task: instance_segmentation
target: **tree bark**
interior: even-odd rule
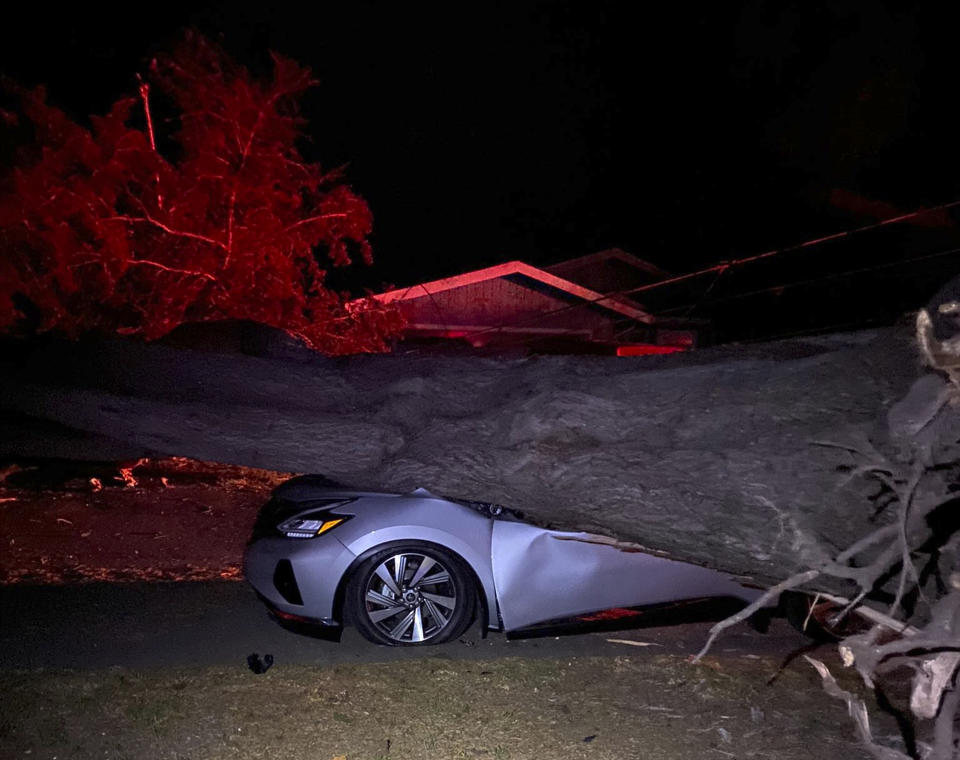
[[[838,466],[857,466],[856,450],[897,448],[887,431],[886,412],[924,372],[909,327],[641,358],[559,357],[495,359],[412,356],[376,356],[332,360],[305,353],[293,359],[220,354],[121,340],[96,340],[73,344],[54,342],[6,360],[0,381],[0,406],[7,415],[1,454],[65,454],[96,458],[129,446],[129,456],[160,453],[289,471],[316,472],[357,486],[403,491],[422,486],[440,494],[503,503],[554,526],[601,533],[769,584],[813,565],[823,552],[841,549],[878,526],[871,522],[870,487],[861,479],[845,479]],[[37,433],[36,420],[68,427],[75,439]]]

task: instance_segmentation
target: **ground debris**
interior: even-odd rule
[[[0,532],[16,543],[0,555],[0,583],[44,583],[230,580],[240,580],[243,551],[257,512],[269,495],[271,484],[286,478],[286,473],[268,477],[261,472],[243,482],[238,477],[241,468],[171,458],[144,463],[137,468],[138,486],[117,486],[106,479],[97,492],[90,491],[85,478],[77,479],[74,463],[37,464],[16,470],[4,487],[4,507],[0,512]],[[217,520],[211,530],[210,514],[226,518]],[[112,465],[96,463],[97,468],[108,471]],[[16,475],[29,479],[17,482]]]
[[[261,658],[259,654],[255,652],[248,655],[246,661],[249,668],[253,673],[260,675],[265,673],[274,663],[274,658],[272,654],[266,654]]]
[[[844,716],[831,714],[829,697],[819,689],[806,668],[788,669],[774,686],[763,686],[763,674],[776,664],[748,662],[731,677],[705,672],[706,687],[694,701],[680,677],[691,668],[679,658],[659,655],[617,664],[614,658],[599,657],[552,660],[505,658],[488,662],[480,672],[475,662],[420,658],[389,663],[333,666],[289,666],[269,673],[269,687],[237,668],[7,673],[0,699],[0,714],[22,716],[0,733],[0,757],[69,755],[77,760],[99,760],[106,756],[158,760],[181,756],[224,760],[235,757],[284,757],[290,760],[315,760],[319,757],[382,758],[486,757],[525,760],[560,757],[575,760],[618,760],[643,757],[676,760],[705,757],[735,745],[737,757],[775,757],[779,760],[808,760],[811,746],[825,747],[825,756],[868,760],[852,738]],[[778,731],[758,731],[751,722],[751,709],[760,697],[778,714]],[[409,703],[426,707],[415,716],[397,710],[396,695],[401,692]],[[333,704],[316,700],[340,689],[352,695]],[[449,679],[423,678],[431,670],[451,672]],[[318,704],[323,704],[322,720],[304,720],[304,715],[317,715]],[[378,731],[370,731],[370,715],[378,716]],[[568,712],[558,713],[557,702],[574,706]],[[703,727],[677,731],[682,725]]]

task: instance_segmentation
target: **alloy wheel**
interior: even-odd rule
[[[449,568],[437,558],[418,552],[398,552],[383,559],[369,575],[363,592],[364,612],[369,622],[384,637],[397,644],[417,644],[426,642],[442,634],[454,618],[458,608],[457,588]]]

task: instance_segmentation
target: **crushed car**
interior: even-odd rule
[[[357,490],[337,485],[324,477],[307,475],[292,479],[279,486],[259,514],[244,558],[245,577],[280,621],[339,629],[347,622],[373,643],[394,646],[416,646],[441,643],[459,637],[478,616],[486,629],[513,633],[547,622],[615,608],[646,606],[689,599],[730,596],[749,604],[763,593],[721,572],[645,552],[603,536],[550,529],[528,522],[520,512],[494,504],[439,496],[421,488],[405,494]]]

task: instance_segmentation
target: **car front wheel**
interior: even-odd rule
[[[350,618],[363,636],[374,643],[393,646],[413,646],[441,643],[459,637],[470,624],[476,603],[476,591],[470,571],[460,558],[448,551],[430,544],[412,542],[383,549],[364,560],[352,575],[348,584],[346,598]]]

